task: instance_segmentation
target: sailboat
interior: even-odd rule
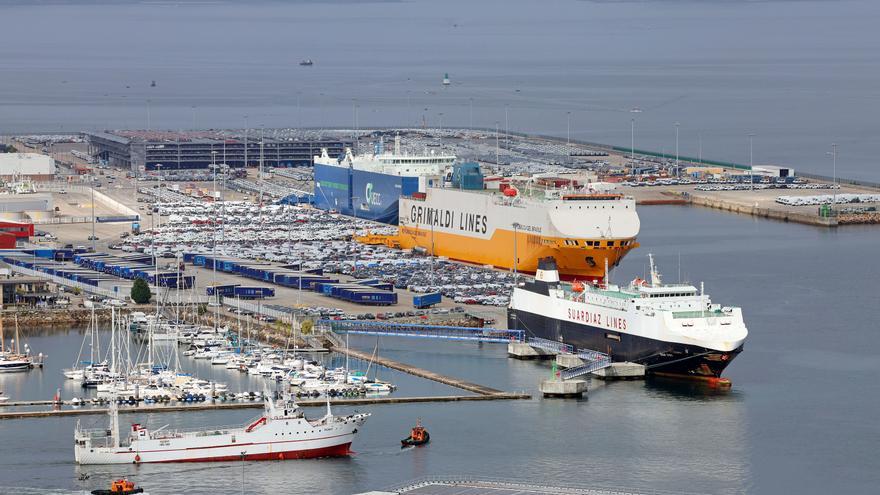
[[[25,345],[25,353],[21,354],[17,314],[15,316],[15,337],[8,351],[5,347],[5,338],[3,333],[2,318],[2,314],[0,314],[0,373],[28,371],[35,365],[30,355],[30,351],[27,345]],[[2,298],[2,291],[0,291],[0,298]],[[0,303],[0,310],[2,310],[2,303]]]
[[[89,326],[83,338],[79,352],[76,359],[71,368],[63,369],[62,374],[68,379],[80,381],[84,380],[87,373],[90,373],[98,368],[105,369],[107,363],[99,363],[96,357],[96,351],[100,353],[100,344],[97,329],[97,323],[95,315],[95,309],[92,305]],[[90,350],[90,357],[88,361],[83,361],[83,352],[87,342],[89,342]]]
[[[348,383],[357,384],[363,387],[367,393],[380,394],[393,392],[397,387],[391,383],[379,380],[378,375],[378,366],[377,364],[373,379],[369,379],[369,373],[378,354],[378,349],[379,343],[377,337],[377,341],[370,359],[366,372],[358,372],[350,373],[348,377]]]

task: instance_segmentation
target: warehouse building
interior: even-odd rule
[[[771,165],[755,165],[752,170],[755,175],[770,176],[768,177],[780,178],[795,177],[795,170],[790,167],[783,167]]]
[[[311,166],[314,155],[319,155],[322,148],[326,148],[331,156],[341,155],[350,142],[332,139],[263,139],[262,147],[258,136],[231,135],[213,131],[190,131],[182,132],[160,131],[110,131],[84,133],[88,143],[88,154],[102,163],[114,167],[135,171],[206,169],[225,163],[231,168],[258,167],[262,154],[264,167],[282,167]]]
[[[35,181],[46,181],[54,179],[55,171],[55,162],[53,158],[47,155],[36,153],[0,153],[0,179],[7,181],[22,179],[29,179]]]

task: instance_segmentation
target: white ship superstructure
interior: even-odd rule
[[[651,259],[652,278],[650,282],[637,279],[626,288],[613,285],[567,284],[560,282],[553,260],[544,259],[534,280],[514,288],[508,312],[508,328],[524,330],[528,335],[571,344],[578,348],[599,351],[610,355],[613,361],[625,361],[643,364],[650,373],[716,378],[741,350],[748,333],[740,308],[712,303],[708,295],[689,284],[662,284]]]
[[[331,414],[329,401],[325,416],[313,420],[306,418],[303,412],[289,397],[276,402],[266,395],[264,414],[244,426],[229,428],[223,427],[189,431],[171,430],[163,427],[153,431],[140,424],[132,424],[128,436],[122,439],[119,434],[118,410],[114,400],[109,407],[110,427],[106,429],[89,430],[77,428],[75,432],[75,459],[78,464],[110,464],[229,461],[240,460],[277,460],[344,456],[349,454],[352,441],[370,414],[358,413],[345,416]]]

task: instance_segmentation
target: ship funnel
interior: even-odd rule
[[[557,265],[554,257],[550,257],[538,259],[538,266],[535,277],[535,282],[543,282],[549,285],[553,285],[554,286],[558,284],[560,280]]]

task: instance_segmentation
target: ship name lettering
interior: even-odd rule
[[[456,215],[454,211],[445,209],[412,205],[410,215],[410,221],[418,225],[423,225],[439,227],[450,229],[456,228]],[[475,213],[463,213],[459,212],[457,228],[462,231],[485,234],[488,229],[488,219],[486,215],[482,215]]]
[[[606,315],[603,316],[601,313],[568,308],[568,319],[588,324],[603,326],[610,329],[614,329],[624,331],[627,329],[627,323],[625,318]]]
[[[473,213],[459,213],[459,230],[477,233],[486,233],[488,224],[486,215],[481,215]]]

